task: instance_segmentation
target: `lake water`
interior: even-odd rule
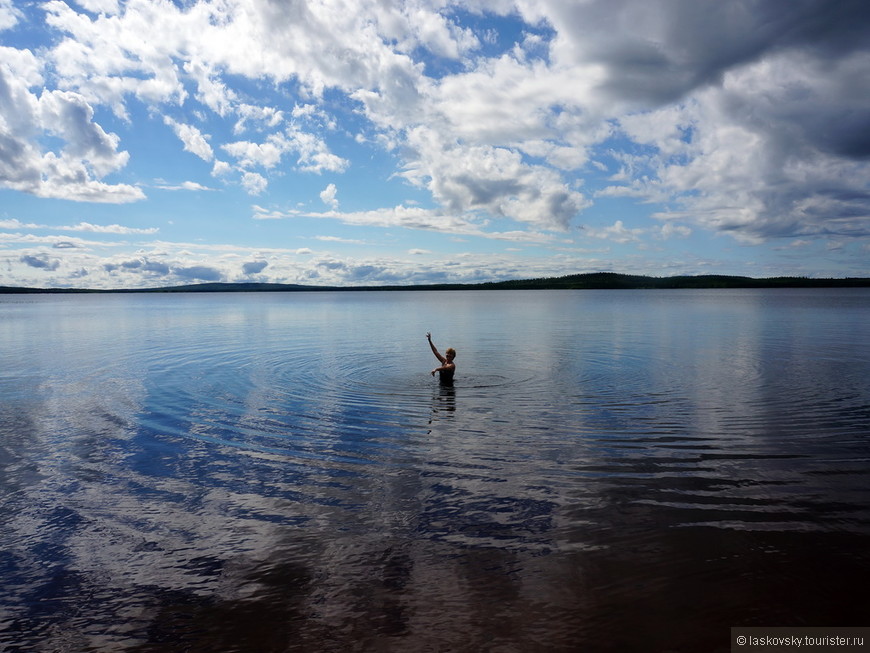
[[[0,296],[0,649],[11,651],[728,651],[730,626],[867,626],[870,603],[870,298],[868,290],[779,290],[366,292],[243,294]],[[456,347],[456,386],[442,387],[428,374],[437,364],[424,339],[428,330],[439,348]]]

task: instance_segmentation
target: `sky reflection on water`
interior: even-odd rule
[[[375,293],[0,298],[0,335],[4,348],[0,425],[3,607],[0,616],[0,643],[12,651],[99,650],[577,650],[727,650],[730,625],[858,623],[870,606],[857,592],[870,579],[867,439],[870,413],[867,292],[847,291],[746,291]],[[456,387],[442,388],[427,374],[434,363],[423,336],[430,329],[438,345],[458,349]]]

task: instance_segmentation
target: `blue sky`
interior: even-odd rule
[[[870,7],[858,0],[698,2],[694,0],[341,1],[215,0],[93,0],[34,2],[0,1],[0,286],[140,288],[206,281],[255,281],[339,285],[471,282],[607,271],[664,276],[687,274],[870,276]]]

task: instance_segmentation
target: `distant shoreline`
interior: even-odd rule
[[[458,283],[417,285],[339,286],[323,286],[271,283],[230,283],[214,282],[142,289],[107,289],[41,288],[0,286],[0,294],[139,293],[219,292],[313,292],[336,291],[424,291],[469,290],[576,289],[657,289],[826,288],[870,287],[870,277],[821,279],[801,277],[752,278],[743,276],[713,275],[656,277],[605,272],[577,274],[558,277],[462,284]]]

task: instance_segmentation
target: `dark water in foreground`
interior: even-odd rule
[[[56,296],[0,296],[0,649],[13,651],[728,651],[730,626],[870,626],[870,291],[851,290],[587,291]],[[456,387],[441,389],[428,373],[436,364],[423,337],[429,329],[439,347],[458,349]]]

